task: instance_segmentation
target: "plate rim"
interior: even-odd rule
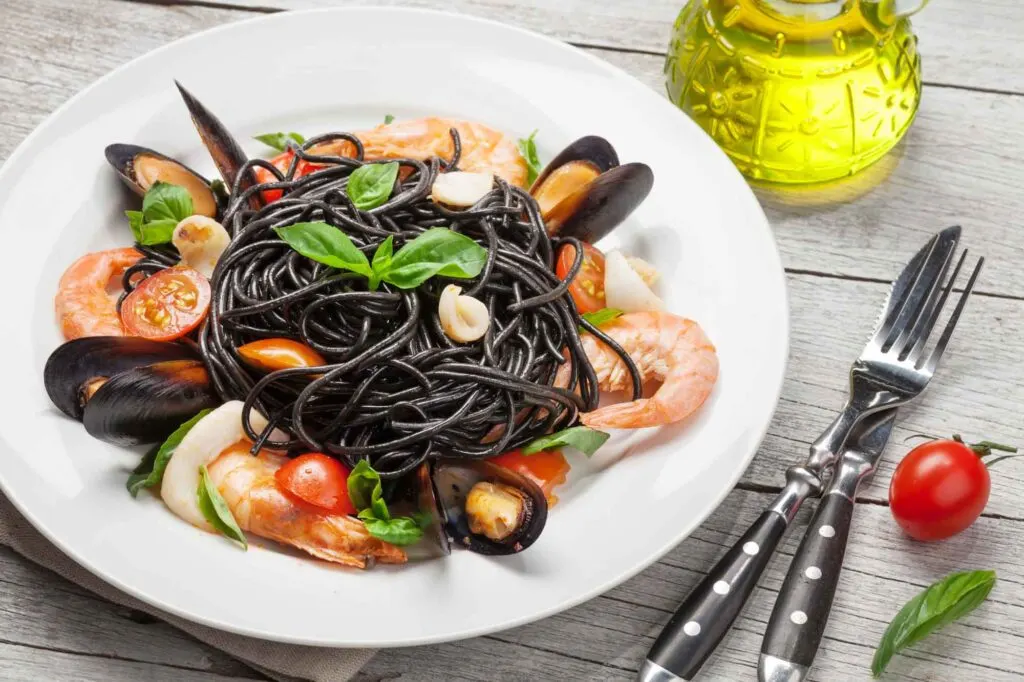
[[[489,626],[413,638],[352,643],[335,640],[294,636],[237,625],[229,621],[201,615],[178,606],[104,572],[73,550],[36,518],[9,485],[2,469],[0,473],[0,489],[21,515],[63,554],[104,582],[141,601],[170,615],[219,630],[266,641],[341,649],[416,646],[456,641],[503,631],[548,618],[597,597],[632,578],[658,561],[701,526],[724,502],[760,450],[780,401],[789,363],[791,326],[788,286],[778,244],[764,210],[750,186],[730,161],[729,168],[746,187],[759,213],[771,248],[762,255],[775,266],[765,269],[778,273],[779,303],[786,322],[778,330],[781,361],[776,379],[771,407],[759,423],[750,422],[758,441],[728,475],[729,483],[704,512],[695,516],[655,551],[643,557],[627,570],[573,597],[559,601],[541,610]],[[558,49],[584,57],[597,68],[650,90],[648,86],[627,71],[566,41],[513,24],[456,11],[417,7],[357,5],[353,6],[313,8],[275,12],[217,25],[176,39],[133,58],[94,80],[74,94],[48,115],[23,139],[0,167],[0,180],[30,149],[36,140],[80,99],[140,61],[218,33],[257,23],[277,21],[279,15],[300,15],[365,13],[429,15],[479,23],[502,29],[532,40],[541,40]],[[660,98],[661,105],[679,111],[667,98]],[[708,136],[690,118],[683,118],[703,135]],[[725,155],[715,143],[717,154]]]

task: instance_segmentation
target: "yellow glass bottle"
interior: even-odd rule
[[[665,66],[668,96],[714,138],[750,180],[785,184],[823,182],[849,176],[882,157],[901,139],[915,117],[921,94],[920,57],[908,17],[929,0],[689,0],[675,23]]]

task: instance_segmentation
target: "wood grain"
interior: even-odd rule
[[[936,547],[908,542],[898,533],[885,505],[887,482],[910,433],[962,431],[966,436],[1024,443],[1019,407],[1024,397],[1024,279],[1017,272],[1024,248],[1016,223],[1024,208],[1019,188],[1024,184],[1023,98],[984,90],[1024,92],[1024,73],[1018,67],[1016,39],[1024,25],[1024,7],[1013,0],[933,3],[919,20],[929,82],[950,87],[928,87],[920,116],[885,182],[874,189],[850,186],[828,193],[761,193],[787,267],[792,317],[792,353],[782,400],[763,445],[740,486],[699,530],[648,570],[605,595],[551,619],[493,636],[440,646],[382,651],[361,674],[359,680],[632,680],[641,657],[678,602],[762,509],[786,465],[803,458],[809,441],[827,424],[844,397],[844,376],[878,310],[890,278],[933,229],[962,221],[968,245],[990,257],[978,295],[971,303],[935,384],[918,404],[905,410],[874,483],[863,492],[833,618],[812,680],[865,680],[875,641],[900,604],[926,584],[948,572],[968,568],[996,568],[1001,579],[988,605],[894,662],[890,680],[1012,680],[1024,672],[1024,580],[1019,536],[1024,518],[1017,492],[1024,483],[1024,469],[1008,461],[994,477],[988,516],[968,532]],[[0,679],[191,680],[263,679],[259,674],[162,623],[139,621],[0,547]],[[252,11],[188,5],[165,6],[106,0],[39,0],[33,4],[0,0],[0,159],[5,158],[42,118],[91,81],[141,53],[209,26],[252,16]],[[663,35],[679,3],[673,1],[569,0],[555,7],[541,0],[420,0],[393,4],[444,7],[519,24],[598,49],[590,50],[660,90]],[[705,676],[709,680],[750,679],[771,605],[799,536],[793,533]],[[327,2],[277,2],[281,7]]]

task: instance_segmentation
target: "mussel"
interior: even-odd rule
[[[153,150],[138,145],[117,143],[109,145],[104,152],[108,161],[113,166],[127,186],[142,197],[157,181],[181,186],[188,191],[192,199],[194,213],[213,218],[218,214],[218,203],[209,181],[204,177],[178,161]]]
[[[179,83],[174,81],[188,109],[194,125],[229,190],[234,188],[238,176],[248,159],[241,146],[219,119]],[[244,191],[255,184],[254,174],[249,170],[240,183],[240,190]],[[257,210],[263,205],[259,192],[249,195],[248,201],[251,208]]]
[[[90,435],[115,444],[130,445],[159,442],[190,418],[203,409],[215,406],[218,402],[204,365],[190,348],[178,343],[160,342],[132,337],[86,337],[64,343],[52,353],[44,367],[44,384],[51,401],[65,414],[81,421]]]
[[[515,472],[485,461],[442,459],[421,466],[418,475],[421,507],[435,518],[435,528],[440,528],[439,541],[446,552],[450,542],[475,552],[488,555],[504,555],[517,553],[529,547],[540,535],[546,522],[548,506],[544,493],[537,485]]]
[[[549,234],[573,237],[592,243],[601,239],[627,218],[647,197],[653,186],[653,170],[643,163],[631,163],[620,165],[616,151],[608,141],[598,136],[586,136],[573,142],[554,158],[540,174],[530,190],[537,201],[546,224]]]

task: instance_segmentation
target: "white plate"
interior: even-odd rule
[[[645,568],[695,529],[721,501],[747,466],[766,431],[781,387],[788,347],[788,318],[783,272],[767,221],[744,181],[710,139],[658,94],[619,70],[560,42],[501,24],[436,12],[392,9],[339,9],[273,15],[217,28],[154,51],[108,75],[67,103],[27,139],[0,170],[0,232],[5,254],[0,280],[5,309],[0,356],[6,359],[0,402],[0,484],[28,520],[75,560],[113,585],[171,613],[227,630],[280,641],[337,646],[391,646],[429,643],[483,634],[548,616],[601,593]],[[246,553],[177,519],[148,493],[133,501],[123,484],[138,455],[94,440],[49,404],[42,386],[42,367],[60,341],[51,303],[59,276],[83,252],[129,243],[123,192],[102,154],[108,142],[134,142],[174,155],[211,176],[214,172],[173,85],[178,78],[242,139],[275,130],[321,131],[370,126],[390,113],[400,118],[432,114],[480,120],[519,136],[537,129],[541,156],[548,159],[579,135],[597,133],[611,140],[624,160],[643,160],[655,170],[655,189],[641,209],[606,241],[649,259],[662,270],[669,309],[700,321],[718,347],[723,371],[713,397],[697,416],[681,426],[620,436],[589,462],[580,457],[540,540],[522,555],[496,559],[458,551],[447,560],[366,572],[347,570],[274,549],[254,547]],[[266,152],[256,143],[247,144],[251,154]],[[266,46],[278,46],[273,59],[266,58]]]

